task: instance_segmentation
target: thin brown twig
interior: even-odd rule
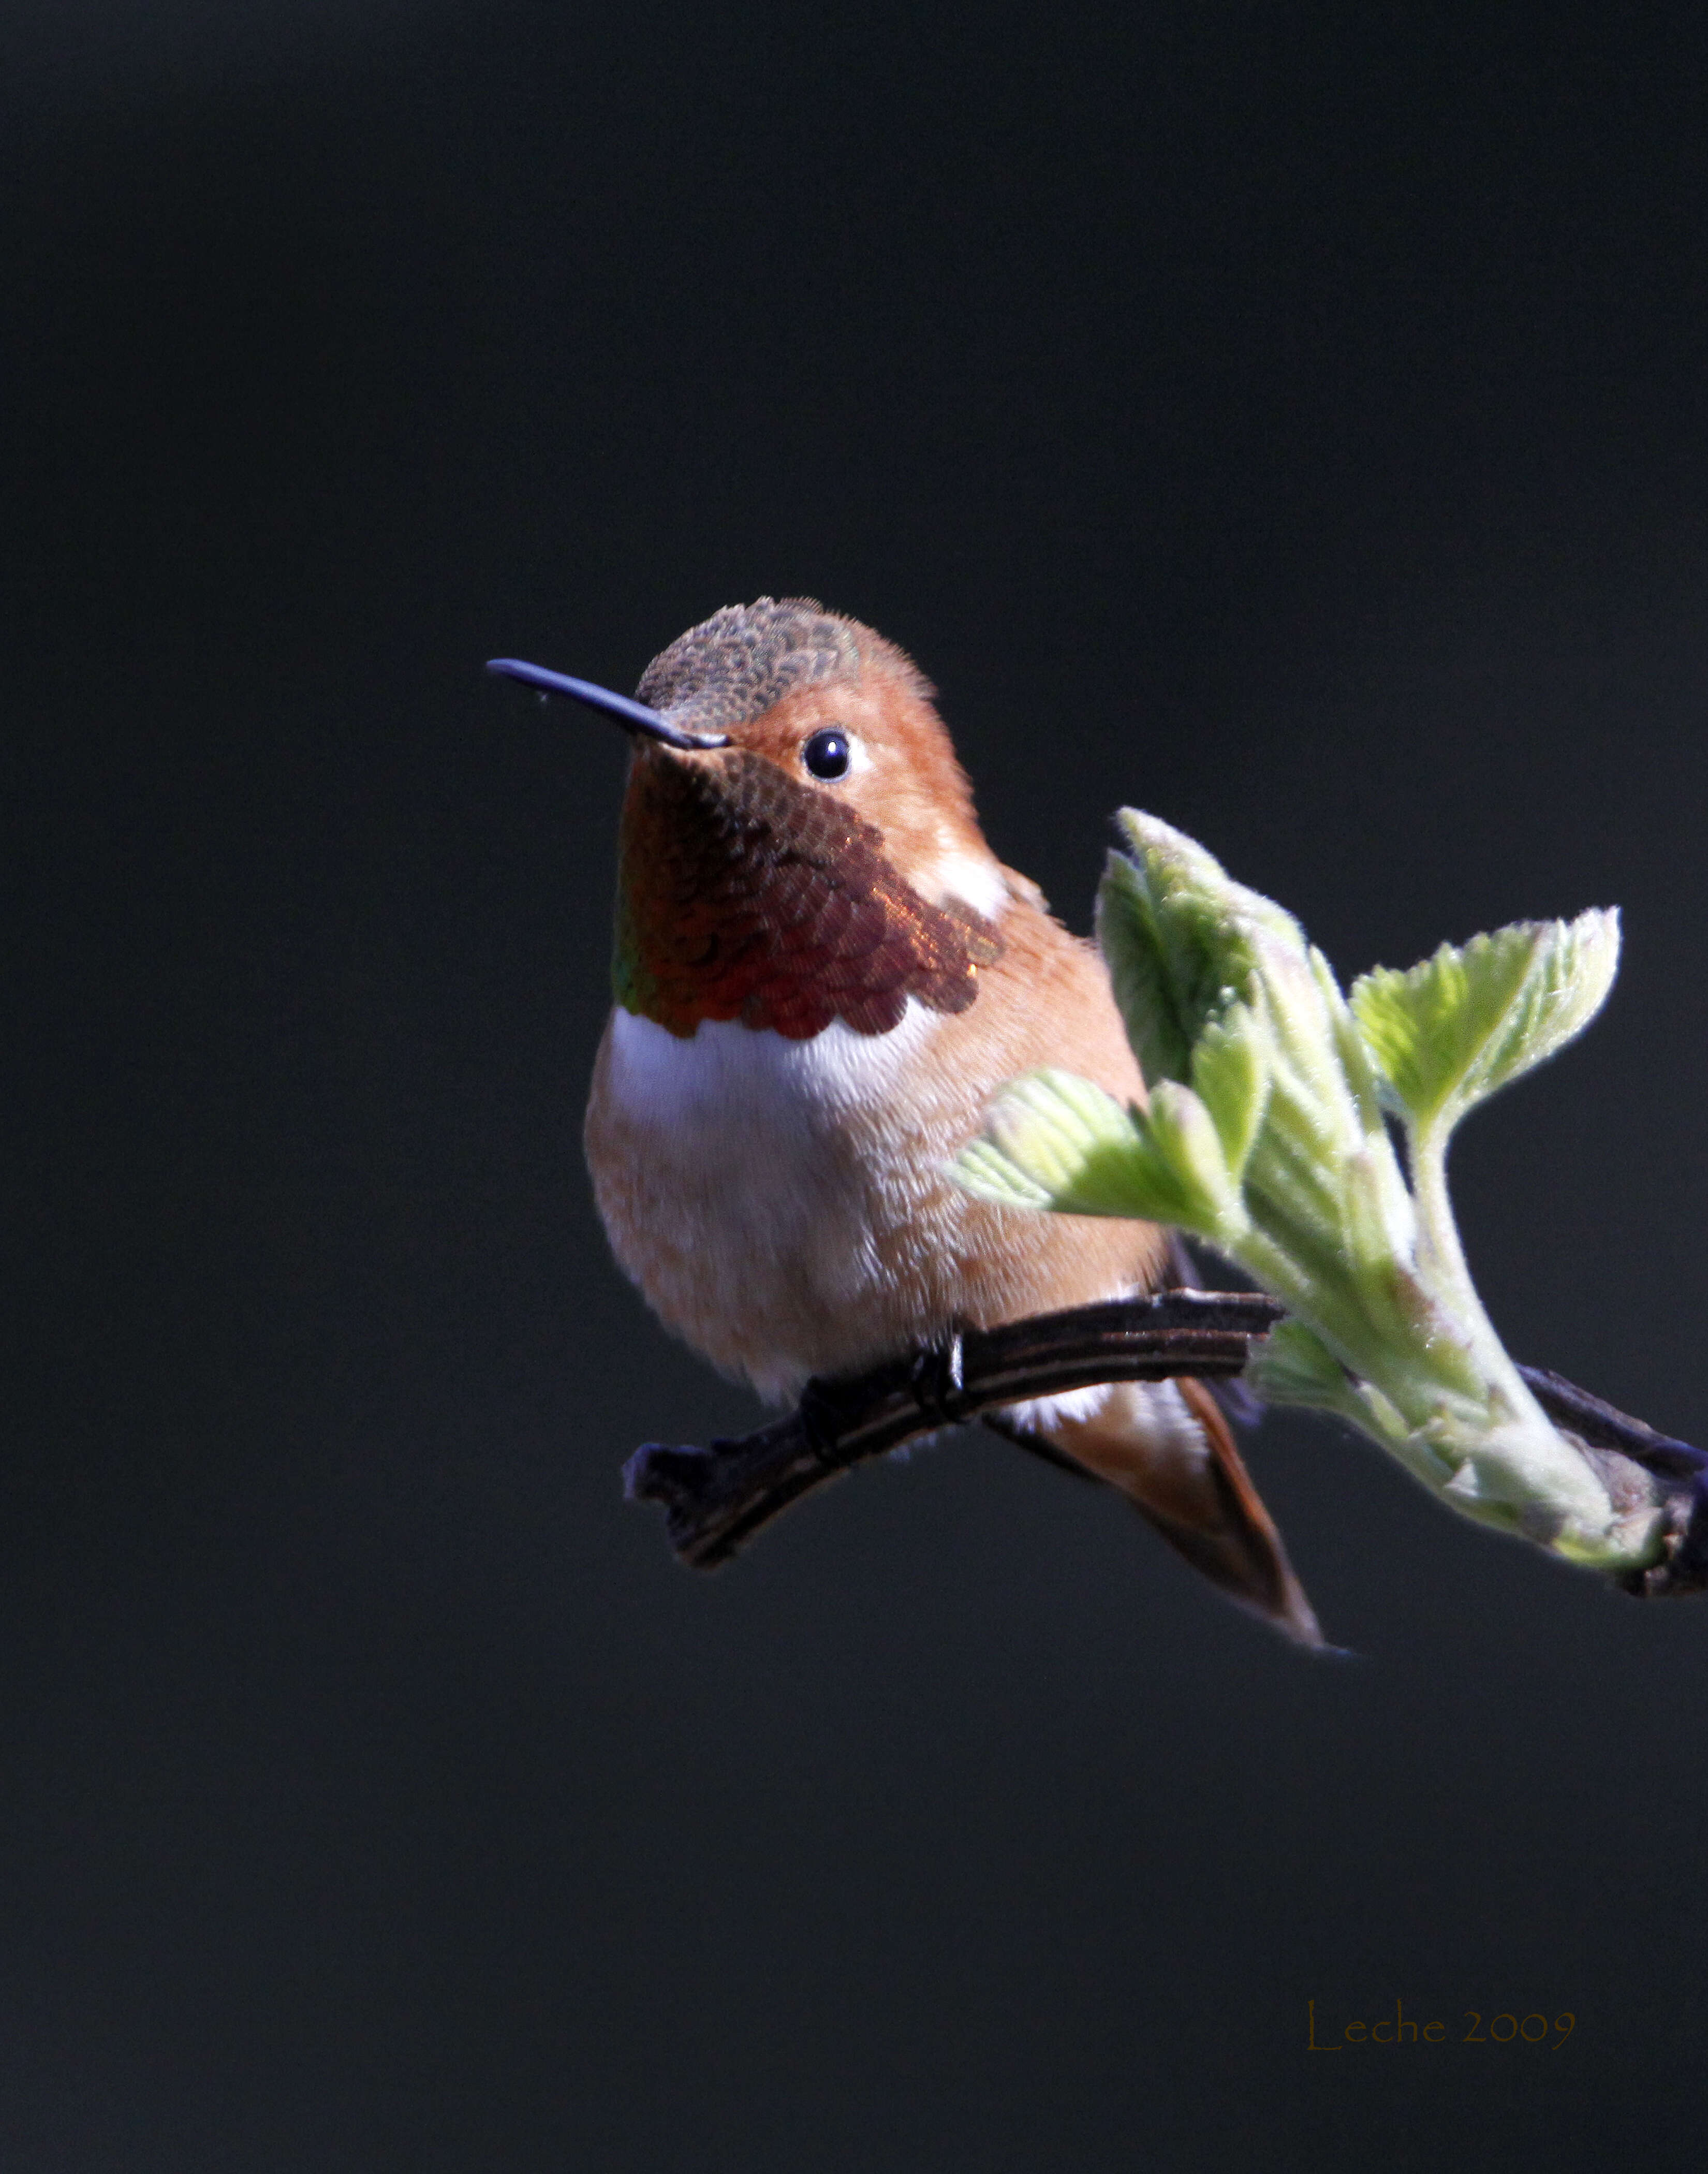
[[[669,1543],[686,1564],[710,1569],[730,1559],[751,1536],[803,1495],[862,1461],[887,1452],[911,1438],[1028,1399],[1116,1381],[1159,1381],[1182,1375],[1224,1379],[1237,1376],[1285,1310],[1264,1294],[1171,1290],[1150,1298],[1106,1302],[981,1330],[971,1328],[852,1378],[810,1382],[795,1412],[750,1434],[700,1448],[646,1445],[624,1468],[628,1495],[664,1506]],[[1520,1368],[1544,1411],[1623,1501],[1657,1505],[1664,1512],[1664,1553],[1659,1563],[1622,1580],[1625,1590],[1649,1598],[1708,1590],[1708,1454],[1659,1433],[1553,1373]]]

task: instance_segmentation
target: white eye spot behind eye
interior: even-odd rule
[[[930,871],[939,898],[958,898],[992,922],[1000,919],[1009,901],[1009,891],[1001,868],[993,857],[981,857],[957,848],[943,852]]]

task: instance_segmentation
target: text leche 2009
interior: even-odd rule
[[[1439,2017],[1422,2021],[1405,2015],[1403,2001],[1396,1999],[1393,2014],[1369,2018],[1348,2018],[1337,2024],[1320,2015],[1316,2001],[1308,2001],[1307,2051],[1313,2053],[1360,2049],[1367,2047],[1435,2044],[1522,2044],[1559,2050],[1576,2027],[1576,2015],[1567,2011],[1551,2016],[1534,2011],[1523,2014],[1507,2010],[1489,2014],[1475,2010],[1464,2010],[1457,2028]]]

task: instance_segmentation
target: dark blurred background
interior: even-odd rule
[[[566,2170],[614,2174],[1602,2165],[1625,2144],[1687,2160],[1699,2104],[1705,1609],[1646,1607],[1460,1522],[1327,1424],[1270,1420],[1251,1454],[1327,1625],[1361,1660],[1312,1665],[1220,1605],[1115,1504],[974,1433],[829,1490],[714,1580],[687,1574],[617,1481],[632,1446],[742,1428],[754,1408],[667,1341],[609,1264],[580,1161],[579,1120],[604,992],[619,737],[483,679],[484,657],[516,652],[628,688],[656,649],[719,604],[806,590],[901,641],[938,681],[995,842],[1084,927],[1113,807],[1155,809],[1297,911],[1346,975],[1515,917],[1623,904],[1628,959],[1612,1008],[1581,1047],[1473,1123],[1455,1168],[1473,1262],[1511,1346],[1686,1436],[1708,1437],[1700,1344],[1708,574],[1704,14],[1699,8],[1165,5],[819,8],[26,0],[3,32],[4,879],[13,911],[5,1439],[0,1505],[0,2161],[8,2170]],[[1305,2026],[1392,2010],[1448,2025],[1440,2046],[1310,2054]],[[1560,2049],[1462,2043],[1467,2011],[1576,2015]]]

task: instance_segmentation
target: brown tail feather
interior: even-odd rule
[[[1187,1561],[1238,1603],[1308,1647],[1326,1645],[1315,1614],[1289,1561],[1284,1544],[1239,1455],[1225,1420],[1206,1385],[1192,1378],[1168,1383],[1118,1385],[1089,1419],[1062,1420],[1035,1431],[1056,1450],[1122,1492]]]

